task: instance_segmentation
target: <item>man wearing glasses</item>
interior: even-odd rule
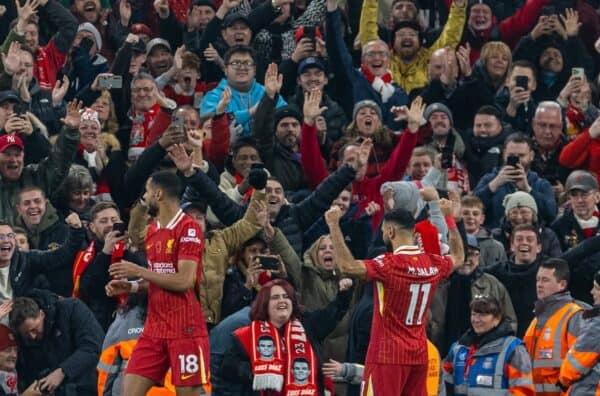
[[[564,214],[553,223],[551,227],[556,233],[564,251],[569,249],[588,239],[600,234],[598,204],[600,200],[599,185],[596,177],[589,172],[581,170],[575,170],[568,177],[565,184],[570,208],[565,210]],[[585,267],[580,271],[571,270],[571,279],[569,286],[574,298],[591,303],[589,292],[593,284],[593,275],[600,267],[600,253],[595,253],[581,263]]]
[[[217,105],[220,100],[223,90],[227,87],[231,88],[232,98],[225,112],[232,113],[237,121],[243,128],[242,136],[249,136],[250,130],[251,120],[255,113],[258,104],[265,94],[265,87],[256,81],[256,56],[253,49],[247,46],[238,46],[230,48],[224,56],[225,72],[225,78],[221,80],[217,87],[206,94],[200,106],[200,113],[202,117],[216,112]],[[277,92],[270,99],[275,101],[277,109],[287,104]],[[231,136],[232,141],[236,140],[237,136]]]
[[[33,288],[49,288],[48,282],[44,275],[73,264],[75,257],[85,237],[85,231],[77,214],[73,213],[64,220],[69,226],[69,234],[63,246],[58,249],[45,251],[33,250],[26,252],[17,250],[16,236],[12,226],[8,222],[0,221],[0,301],[22,296]]]

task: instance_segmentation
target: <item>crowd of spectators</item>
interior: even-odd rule
[[[204,316],[210,331],[212,392],[216,395],[252,394],[251,372],[233,332],[254,320],[274,290],[294,291],[294,302],[318,359],[318,394],[359,395],[360,368],[367,351],[376,284],[352,281],[338,266],[324,212],[336,205],[342,212],[340,228],[355,259],[371,259],[386,251],[381,225],[384,214],[396,208],[408,209],[415,219],[416,244],[429,253],[448,254],[447,199],[464,244],[463,264],[432,294],[426,329],[442,373],[429,394],[466,391],[468,373],[454,371],[464,355],[486,342],[498,342],[515,353],[507,357],[518,372],[532,376],[536,393],[553,392],[539,383],[568,387],[583,380],[571,373],[542,380],[535,362],[546,352],[535,340],[551,337],[534,326],[564,307],[572,307],[558,367],[590,318],[597,330],[600,298],[600,109],[600,4],[593,0],[450,0],[435,2],[404,0],[13,0],[0,4],[0,313],[0,395],[121,395],[121,373],[143,328],[146,300],[142,294],[108,296],[109,267],[123,259],[146,267],[144,236],[153,213],[143,198],[147,178],[156,170],[175,171],[182,185],[181,209],[198,223],[204,234],[200,295]],[[598,345],[586,338],[569,353],[571,361]],[[485,314],[493,318],[487,328],[476,321]],[[175,393],[168,381],[155,392]],[[557,287],[543,288],[544,275]]]

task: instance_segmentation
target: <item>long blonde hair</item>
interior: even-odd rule
[[[108,103],[109,111],[108,119],[105,123],[102,128],[102,132],[106,132],[115,136],[119,128],[118,120],[117,120],[115,107],[110,91],[106,90],[103,90],[99,97],[94,102],[94,103],[100,100],[104,100]]]

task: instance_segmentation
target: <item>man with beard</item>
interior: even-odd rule
[[[441,206],[449,227],[448,236],[451,254],[444,257],[423,252],[415,243],[415,221],[412,213],[402,208],[393,209],[384,215],[382,226],[383,239],[388,253],[379,256],[372,260],[355,260],[345,243],[339,224],[341,210],[334,205],[325,215],[334,249],[334,258],[342,273],[358,278],[375,281],[375,292],[371,338],[366,358],[362,394],[384,396],[403,394],[425,395],[428,361],[425,325],[428,309],[439,282],[447,278],[464,260],[463,244],[452,215],[452,203],[443,199]]]
[[[100,202],[91,207],[89,229],[92,235],[92,240],[88,246],[78,254],[73,265],[72,276],[74,281],[72,297],[79,297],[86,303],[104,330],[108,329],[113,319],[113,314],[118,304],[118,299],[106,296],[105,287],[111,279],[108,272],[110,265],[124,259],[134,262],[140,265],[144,265],[144,261],[126,247],[128,234],[120,229],[114,224],[123,225],[117,206],[111,202]]]
[[[391,40],[393,51],[393,56],[391,62],[391,74],[395,82],[409,94],[415,89],[425,86],[428,82],[428,63],[432,53],[437,50],[446,47],[454,48],[459,45],[466,19],[466,0],[452,1],[448,19],[440,36],[429,48],[422,46],[423,29],[417,21],[400,21],[394,24],[391,34]],[[374,0],[366,0],[363,5],[363,11],[361,17],[359,36],[360,42],[364,45],[373,40],[378,40],[377,23],[378,2]]]
[[[168,71],[173,66],[173,56],[171,53],[171,45],[164,39],[160,38],[156,38],[148,41],[146,48],[146,63],[149,73],[155,78]]]
[[[180,209],[181,185],[178,176],[169,171],[160,171],[152,174],[146,184],[144,199],[148,206],[149,214],[156,219],[148,228],[146,236],[146,251],[149,268],[144,268],[124,260],[109,267],[109,273],[114,278],[107,286],[107,295],[135,293],[140,289],[148,292],[148,310],[143,332],[131,355],[124,377],[123,393],[132,396],[143,396],[153,385],[162,383],[167,372],[171,368],[172,381],[178,395],[186,396],[210,394],[209,355],[208,335],[200,301],[200,285],[202,272],[203,233],[197,223]],[[184,149],[180,144],[170,157],[179,156]],[[137,279],[128,283],[127,278]]]
[[[542,222],[551,223],[556,215],[557,209],[552,188],[548,181],[540,177],[530,168],[534,155],[531,140],[521,133],[513,133],[506,138],[503,150],[503,166],[483,175],[473,193],[478,196],[485,205],[486,220],[485,225],[490,228],[498,227],[504,211],[502,203],[506,195],[516,191],[528,192],[534,198],[538,208],[538,220]]]
[[[22,6],[17,3],[18,19],[16,25],[10,32],[3,45],[10,45],[12,41],[17,41],[28,46],[35,54],[33,74],[37,79],[42,90],[52,90],[56,83],[57,74],[63,66],[76,34],[78,23],[71,13],[67,10],[56,0],[42,0],[36,3],[31,0],[26,0]],[[39,26],[32,18],[37,12],[42,10],[53,26],[61,26],[45,46],[39,46]]]
[[[80,300],[72,298],[61,298],[45,290],[33,290],[24,297],[15,298],[9,318],[11,327],[17,335],[19,354],[17,362],[17,370],[19,374],[19,389],[23,390],[35,383],[35,389],[42,394],[51,395],[66,395],[89,396],[97,395],[97,374],[95,369],[100,355],[104,333],[88,308]]]
[[[453,127],[453,122],[452,113],[447,106],[441,103],[434,103],[427,106],[423,115],[425,120],[429,123],[432,133],[430,141],[425,145],[437,153],[441,155],[441,168],[446,171],[448,185],[448,189],[466,191],[470,191],[470,185],[467,171],[462,161],[465,149],[465,145],[461,136]]]

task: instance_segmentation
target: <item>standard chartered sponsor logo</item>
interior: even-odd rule
[[[152,270],[157,273],[166,274],[171,274],[176,273],[176,271],[172,263],[152,263]]]

